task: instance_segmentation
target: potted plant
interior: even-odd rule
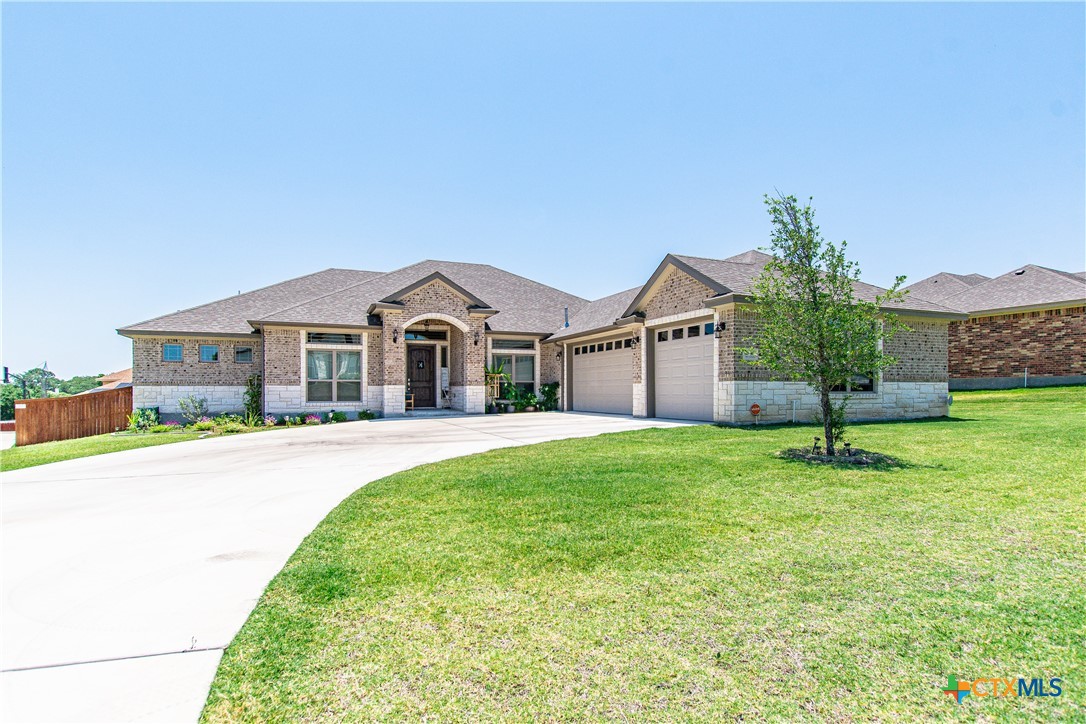
[[[488,411],[492,413],[498,412],[502,388],[509,383],[510,379],[509,375],[504,371],[504,364],[499,364],[493,367],[484,366],[485,376],[485,385]]]

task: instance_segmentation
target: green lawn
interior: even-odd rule
[[[70,440],[43,443],[20,447],[15,447],[0,451],[0,471],[7,471],[61,461],[119,451],[198,439],[201,433],[171,433],[118,436],[108,434]]]
[[[856,426],[848,436],[856,445],[898,457],[903,467],[879,470],[818,467],[774,457],[777,450],[808,443],[817,431],[810,427],[739,429],[705,427],[643,431],[497,451],[419,468],[369,484],[346,500],[310,535],[267,590],[248,622],[225,653],[203,715],[207,721],[446,719],[861,720],[1086,718],[1086,388],[957,394],[951,420]],[[940,692],[950,674],[966,680],[984,677],[1062,677],[1061,698],[968,698],[960,705]]]

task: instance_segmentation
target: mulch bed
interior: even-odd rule
[[[791,448],[777,454],[782,457],[814,463],[821,463],[839,465],[856,465],[860,466],[879,465],[898,465],[897,461],[889,456],[852,447],[851,455],[838,454],[833,456],[812,453],[810,449]],[[844,453],[841,449],[838,453]]]

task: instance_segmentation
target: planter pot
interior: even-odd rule
[[[525,412],[534,412],[536,411],[536,407],[534,406],[529,406],[524,409]]]

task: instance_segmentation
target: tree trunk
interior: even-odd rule
[[[832,416],[833,410],[829,390],[828,388],[824,387],[821,391],[820,400],[824,430],[826,455],[831,456],[835,454],[835,442],[833,436],[833,431]]]

